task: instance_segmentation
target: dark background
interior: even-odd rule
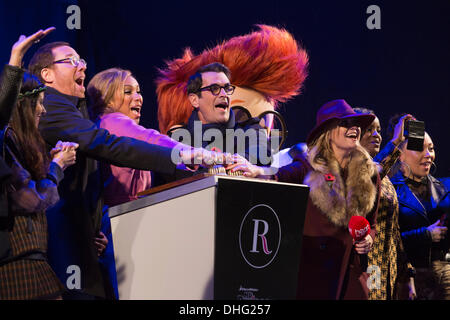
[[[287,120],[289,134],[286,147],[304,140],[313,126],[317,109],[327,101],[342,98],[352,106],[363,106],[375,110],[384,129],[390,116],[400,112],[407,112],[426,122],[426,127],[436,146],[437,177],[450,176],[449,124],[450,106],[450,0],[416,1],[268,1],[157,1],[49,1],[22,1],[0,0],[0,62],[7,63],[11,46],[21,34],[29,35],[41,28],[54,26],[58,29],[41,42],[68,41],[88,63],[86,85],[95,73],[114,66],[130,69],[141,84],[145,101],[141,125],[158,129],[155,89],[156,67],[163,67],[165,60],[180,57],[183,48],[190,47],[197,53],[221,40],[253,31],[256,24],[268,24],[286,28],[308,51],[310,58],[309,76],[304,85],[303,94],[283,105],[280,110]],[[381,30],[370,30],[366,27],[367,7],[374,4],[381,8]],[[77,4],[81,10],[81,30],[69,30],[65,24],[70,15],[66,11],[70,4]],[[25,58],[26,66],[34,50],[34,46]]]

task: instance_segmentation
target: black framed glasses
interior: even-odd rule
[[[62,63],[70,63],[73,65],[71,66],[77,67],[81,64],[83,64],[86,68],[87,66],[87,62],[83,59],[79,58],[75,56],[73,56],[55,61],[51,63],[53,64]]]
[[[234,85],[228,84],[221,86],[217,84],[214,84],[198,89],[197,92],[205,91],[209,91],[214,95],[216,96],[220,94],[221,90],[224,89],[224,90],[227,95],[231,95],[234,93],[235,87]]]

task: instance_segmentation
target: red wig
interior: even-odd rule
[[[167,68],[159,70],[160,75],[157,80],[158,118],[160,131],[166,133],[168,129],[174,125],[186,123],[191,114],[193,109],[187,97],[186,88],[188,79],[202,66],[215,62],[220,62],[229,68],[231,72],[231,83],[237,86],[256,90],[276,105],[285,101],[299,94],[303,83],[307,76],[308,55],[305,50],[301,48],[291,34],[285,30],[265,25],[258,25],[259,30],[247,35],[235,37],[225,41],[213,48],[205,50],[195,57],[189,48],[185,49],[183,57],[167,62]]]

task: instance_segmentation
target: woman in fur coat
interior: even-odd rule
[[[306,158],[299,157],[287,166],[280,168],[275,177],[278,181],[305,184],[311,188],[305,218],[298,281],[298,299],[368,299],[369,287],[372,282],[367,275],[364,262],[367,253],[371,250],[375,233],[376,214],[378,206],[380,181],[377,168],[367,151],[359,145],[359,141],[362,130],[372,123],[374,115],[359,115],[343,100],[336,100],[327,103],[318,110],[316,127],[310,132],[307,139],[308,151]],[[348,230],[348,224],[351,217],[356,215],[365,217],[371,225],[371,232],[362,240],[355,243]],[[233,170],[243,170],[246,177],[267,176],[268,169],[248,164],[236,166]]]

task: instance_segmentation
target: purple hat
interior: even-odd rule
[[[336,120],[340,120],[350,118],[355,121],[362,131],[370,125],[375,119],[375,115],[369,114],[358,114],[349,106],[345,100],[340,99],[328,102],[319,109],[317,113],[316,120],[316,125],[309,133],[306,141],[309,146],[326,128],[329,124]]]

